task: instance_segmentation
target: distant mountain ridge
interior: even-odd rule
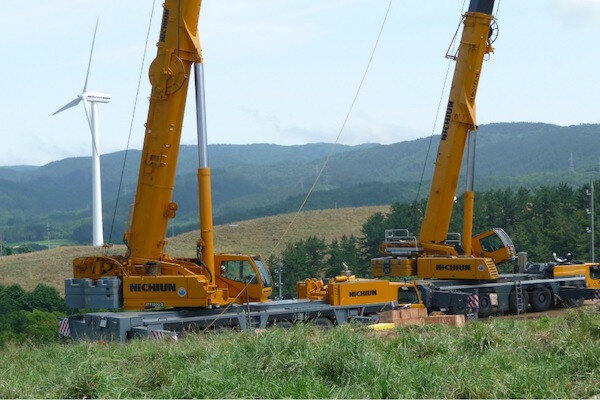
[[[234,145],[209,145],[209,160],[213,173],[213,194],[215,221],[222,222],[292,211],[299,205],[328,154],[333,150],[333,155],[307,207],[312,209],[351,206],[388,204],[395,201],[411,201],[415,197],[430,141],[430,148],[420,195],[426,197],[435,159],[439,137],[412,140],[388,145],[370,144],[351,146],[321,143],[293,146],[266,144]],[[590,124],[565,127],[538,123],[499,123],[481,126],[478,133],[476,163],[476,190],[510,186],[533,186],[563,182],[577,186],[589,178],[589,171],[598,169],[600,161],[600,124]],[[90,157],[77,157],[56,161],[39,167],[25,166],[0,167],[0,233],[9,241],[34,240],[46,236],[48,224],[54,236],[68,238],[85,243],[90,224],[91,178]],[[180,150],[174,198],[180,205],[177,217],[171,225],[177,231],[189,229],[197,222],[197,196],[196,181],[197,157],[196,146],[183,145]],[[102,167],[105,233],[109,234],[124,154],[120,151],[101,156]],[[124,183],[114,225],[112,241],[120,241],[129,205],[133,202],[141,151],[130,150],[124,176]],[[576,173],[569,172],[569,159],[572,152]]]

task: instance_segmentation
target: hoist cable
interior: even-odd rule
[[[497,17],[499,13],[501,2],[501,0],[498,0],[498,1],[495,14],[494,13],[494,18],[498,18]]]
[[[153,0],[149,23],[140,70],[135,98],[133,108],[126,147],[123,162],[120,178],[117,195],[114,208],[108,243],[110,244],[112,238],[118,205],[122,187],[128,154],[132,132],[139,95],[142,77],[143,75],[146,56],[149,39],[153,18],[156,0]]]
[[[451,66],[453,59],[449,57],[448,61],[444,79],[441,93],[439,99],[432,129],[429,139],[428,147],[422,169],[417,192],[415,198],[414,203],[416,203],[419,199],[427,164],[429,157],[434,136],[436,131],[442,104],[446,90],[447,85]],[[463,0],[460,16],[459,23],[459,28],[461,23],[462,23],[466,0]],[[456,47],[456,42],[454,42],[448,54],[453,54]]]
[[[369,71],[377,49],[386,23],[389,15],[393,0],[389,0],[385,14],[375,42],[370,55],[369,59],[349,108],[344,119],[329,153],[319,171],[310,189],[290,222],[287,226],[283,234],[278,238],[276,243],[269,254],[274,255],[283,239],[288,233],[314,191],[333,154],[353,110],[366,78]]]

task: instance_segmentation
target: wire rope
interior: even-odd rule
[[[122,187],[128,154],[135,117],[138,101],[142,77],[143,75],[145,62],[150,34],[154,13],[156,0],[153,0],[149,23],[146,38],[142,60],[138,80],[132,115],[130,123],[129,132],[122,167],[118,189],[117,195],[114,208],[108,243],[110,244],[112,237],[116,216],[118,206]]]
[[[283,239],[289,232],[291,228],[295,223],[299,215],[314,191],[321,177],[334,153],[336,145],[337,145],[350,117],[369,71],[377,49],[392,6],[393,0],[389,0],[387,8],[380,28],[365,69],[363,73],[352,101],[339,130],[335,140],[332,144],[331,148],[312,185],[304,199],[290,222],[287,226],[282,235],[278,238],[276,243],[269,254],[269,256],[274,255],[281,243]]]
[[[441,93],[439,99],[432,129],[429,139],[428,147],[422,169],[417,192],[415,198],[414,203],[416,203],[419,199],[427,164],[431,150],[432,143],[434,138],[437,127],[440,112],[446,90],[447,85],[451,66],[453,59],[448,57],[448,61],[444,79]],[[459,24],[462,23],[466,0],[463,0],[463,4],[462,2]],[[456,47],[456,42],[454,42],[448,54],[453,54]]]
[[[498,1],[495,14],[494,15],[494,16],[496,19],[499,13],[501,2],[503,0],[498,0]]]

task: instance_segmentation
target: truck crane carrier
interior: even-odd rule
[[[269,271],[258,255],[214,253],[210,170],[208,166],[203,65],[198,29],[201,0],[165,0],[156,58],[148,69],[152,87],[136,194],[124,240],[128,250],[125,255],[85,257],[73,260],[73,278],[65,279],[65,294],[67,306],[78,309],[105,309],[126,311],[89,313],[60,320],[59,327],[60,336],[75,339],[125,340],[138,337],[172,335],[184,331],[217,328],[262,328],[272,325],[284,325],[306,321],[325,326],[353,321],[377,323],[377,312],[402,305],[435,309],[464,309],[468,300],[468,294],[435,288],[431,285],[356,278],[349,271],[324,283],[316,278],[298,284],[299,299],[271,301],[272,279]],[[175,217],[178,207],[172,197],[186,99],[192,66],[195,79],[199,161],[198,177],[200,229],[196,258],[175,258],[164,251],[168,221]]]
[[[532,266],[527,267],[526,254],[521,254],[519,274],[500,274],[496,265],[515,259],[517,255],[512,241],[503,229],[495,228],[473,237],[474,177],[474,162],[477,126],[476,121],[476,96],[485,56],[493,52],[492,44],[497,35],[493,14],[495,0],[471,0],[468,11],[464,16],[462,37],[456,55],[447,55],[456,61],[456,65],[439,145],[427,206],[418,238],[406,229],[385,230],[385,240],[379,249],[387,256],[371,260],[372,275],[376,277],[391,276],[407,277],[414,276],[440,290],[467,292],[477,297],[474,302],[480,317],[487,317],[494,312],[524,312],[529,306],[536,311],[544,311],[561,300],[570,304],[579,304],[584,299],[593,299],[599,293],[593,290],[600,287],[599,265],[594,263],[564,263],[554,266],[539,266],[537,273]],[[466,148],[466,187],[462,234],[448,232],[464,153]]]

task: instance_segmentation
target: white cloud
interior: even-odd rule
[[[335,121],[331,118],[311,123],[300,124],[283,121],[277,115],[260,111],[260,110],[248,108],[244,110],[248,117],[255,121],[258,126],[265,127],[270,127],[271,141],[281,144],[299,144],[317,142],[334,142],[339,132],[341,121]],[[365,143],[376,143],[389,144],[412,139],[426,135],[422,132],[419,132],[407,125],[393,123],[380,116],[376,117],[358,108],[352,113],[339,139],[339,143],[343,144],[354,145]]]
[[[555,0],[554,12],[563,27],[570,29],[579,29],[597,26],[598,22],[600,22],[600,0]]]

